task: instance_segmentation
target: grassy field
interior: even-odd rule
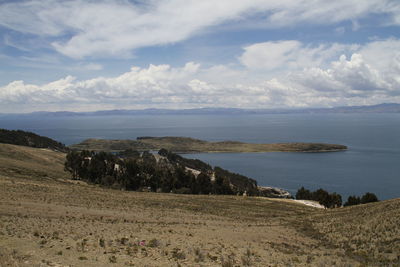
[[[128,149],[139,150],[159,150],[162,148],[178,153],[182,153],[205,152],[209,153],[218,152],[298,152],[323,152],[343,150],[347,149],[347,147],[342,145],[318,143],[286,143],[264,144],[245,143],[233,141],[211,142],[185,137],[147,137],[145,138],[138,138],[138,140],[116,140],[94,139],[89,139],[77,144],[69,146],[70,148],[78,150],[86,150],[101,151],[116,152]]]
[[[330,210],[315,209],[286,200],[232,196],[203,196],[131,192],[114,190],[69,180],[63,169],[64,154],[46,150],[0,144],[0,266],[240,266],[400,266],[400,199],[353,207]]]

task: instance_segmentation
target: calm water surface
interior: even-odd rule
[[[269,185],[284,188],[294,193],[301,185],[314,190],[321,187],[330,191],[335,191],[346,197],[351,194],[362,194],[368,191],[374,192],[382,199],[400,197],[400,114],[286,114],[284,115],[213,115],[164,115],[73,117],[41,118],[16,118],[0,117],[0,128],[27,130],[56,139],[68,145],[90,138],[123,139],[134,139],[139,136],[187,136],[212,141],[232,140],[257,143],[290,142],[320,142],[344,144],[349,147],[349,151],[330,153],[229,153],[207,154],[188,154],[184,156],[201,159],[207,162],[256,179],[260,185]]]

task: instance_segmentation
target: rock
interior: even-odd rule
[[[258,188],[260,196],[266,197],[277,198],[292,198],[291,194],[287,191],[279,188],[272,187],[258,186]]]

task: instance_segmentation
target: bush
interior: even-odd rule
[[[117,262],[117,258],[113,255],[109,257],[109,262],[112,263],[116,263]]]

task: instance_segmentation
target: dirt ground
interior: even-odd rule
[[[0,266],[226,266],[370,266],[390,264],[397,267],[396,238],[400,241],[398,225],[387,241],[392,243],[392,251],[384,251],[371,261],[357,254],[357,250],[341,245],[342,228],[336,225],[345,220],[346,214],[341,217],[332,212],[289,202],[270,199],[232,196],[200,196],[120,191],[69,180],[62,168],[64,154],[49,151],[0,145]],[[398,202],[393,202],[393,211],[399,213]],[[386,255],[380,264],[376,258]],[[351,242],[353,236],[348,236],[346,242]],[[392,223],[398,223],[395,218]]]

